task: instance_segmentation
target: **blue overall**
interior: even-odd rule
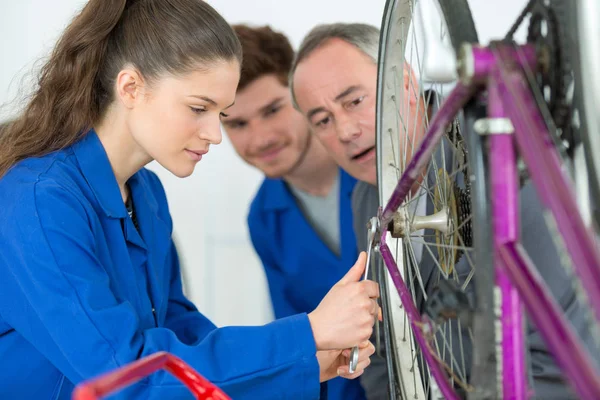
[[[356,261],[358,255],[352,221],[351,196],[356,180],[340,168],[340,184],[339,211],[341,256],[335,255],[320,238],[304,215],[284,180],[265,178],[250,207],[248,218],[248,225],[253,245],[264,266],[276,319],[300,313],[307,313],[314,310],[333,285],[339,281]],[[328,398],[335,400],[362,400],[366,397],[358,379],[354,380],[336,378],[328,382]]]
[[[74,385],[158,351],[167,351],[177,355],[235,399],[319,399],[321,389],[315,343],[307,315],[299,313],[261,327],[228,327],[218,329],[183,296],[177,255],[171,238],[172,224],[164,191],[157,177],[143,168],[128,181],[139,226],[139,233],[128,215],[108,158],[96,133],[91,131],[72,146],[40,158],[31,158],[17,164],[0,181],[0,361],[0,399],[70,399]],[[167,372],[159,372],[121,393],[123,399],[191,399],[191,393]]]

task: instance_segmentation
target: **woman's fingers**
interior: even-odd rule
[[[370,364],[371,362],[369,357],[358,362],[355,372],[351,374],[349,372],[349,368],[347,365],[342,367],[338,368],[338,375],[344,378],[349,379],[354,379],[360,376],[364,371]]]

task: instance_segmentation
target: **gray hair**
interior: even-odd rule
[[[311,54],[331,39],[340,39],[354,46],[371,59],[375,63],[377,63],[379,46],[380,32],[378,28],[371,25],[359,23],[333,23],[318,25],[309,32],[303,40],[295,56],[289,75],[289,87],[291,91],[292,101],[295,108],[299,109],[294,92],[293,79],[296,69],[300,62],[307,58]]]

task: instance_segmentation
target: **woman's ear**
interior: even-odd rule
[[[116,81],[116,99],[127,108],[132,108],[143,99],[144,86],[145,84],[140,72],[133,68],[125,68],[119,72]]]

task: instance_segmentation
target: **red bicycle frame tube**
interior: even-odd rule
[[[109,395],[130,385],[159,370],[164,369],[172,374],[185,384],[198,400],[231,400],[228,396],[216,386],[204,378],[192,368],[179,358],[166,352],[158,352],[136,361],[121,368],[80,384],[75,389],[72,396],[73,400],[97,400],[105,396]]]

